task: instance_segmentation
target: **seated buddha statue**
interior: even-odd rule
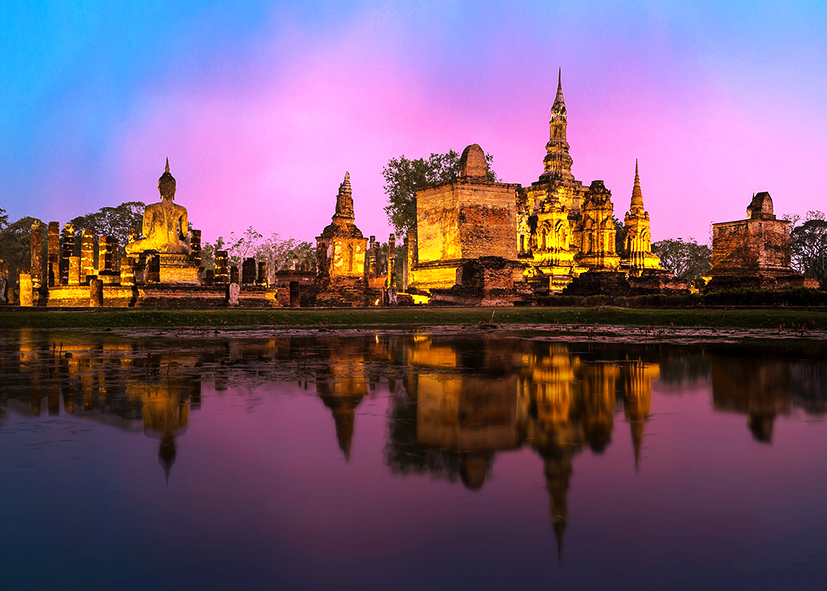
[[[161,197],[161,202],[148,205],[145,209],[143,217],[142,229],[143,239],[131,241],[125,247],[127,254],[137,254],[147,251],[154,251],[167,254],[191,254],[190,248],[185,241],[188,231],[188,221],[186,208],[173,202],[176,189],[176,182],[169,169],[169,163],[167,158],[165,171],[159,179],[158,186]]]

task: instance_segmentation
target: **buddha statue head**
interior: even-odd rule
[[[167,157],[166,162],[165,171],[158,180],[158,188],[162,199],[168,198],[173,201],[176,189],[176,183],[175,178],[171,175],[169,167],[169,162]]]

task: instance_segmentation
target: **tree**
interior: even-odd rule
[[[398,236],[404,236],[408,230],[416,230],[416,191],[442,183],[456,180],[459,176],[460,155],[452,149],[448,153],[442,154],[432,153],[427,160],[422,158],[411,160],[402,155],[398,158],[391,158],[382,172],[386,182],[384,189],[388,199],[388,204],[384,209]],[[493,182],[498,180],[496,174],[491,167],[494,157],[486,153],[486,161],[488,165],[488,179]]]
[[[6,211],[2,208],[0,208],[0,231],[1,231],[7,226],[9,221],[9,217]]]
[[[29,271],[31,264],[31,226],[37,219],[28,216],[22,218],[0,230],[0,258],[8,261],[10,285],[17,284],[18,271]],[[47,242],[47,225],[41,224],[42,244],[45,250]]]
[[[235,265],[240,269],[245,258],[254,257],[264,236],[258,232],[250,225],[242,236],[236,237],[235,233],[231,233],[225,249],[228,254],[228,264]]]
[[[307,270],[315,270],[315,249],[311,243],[290,238],[282,239],[279,234],[273,233],[267,238],[250,226],[242,236],[238,237],[232,232],[227,242],[222,236],[218,237],[214,243],[204,242],[202,246],[202,266],[207,269],[214,268],[214,262],[215,252],[219,250],[227,250],[229,263],[240,267],[244,258],[253,257],[259,262],[268,262],[268,279],[272,284],[277,270],[304,265]]]
[[[616,232],[615,242],[616,252],[619,256],[623,253],[626,234],[626,228],[623,222],[620,221],[617,217],[613,215],[612,219],[614,223]]]
[[[711,250],[709,246],[699,244],[692,238],[686,241],[681,238],[661,240],[652,244],[652,251],[660,257],[663,268],[679,278],[692,282],[707,274],[711,266]]]
[[[146,205],[141,201],[123,202],[118,207],[103,207],[97,212],[73,218],[70,222],[74,227],[77,236],[81,234],[83,230],[91,230],[95,236],[109,236],[117,239],[122,248],[128,243],[130,230],[134,229],[140,235],[142,229],[143,215]]]
[[[299,241],[293,238],[283,239],[276,233],[272,233],[270,237],[262,242],[256,252],[256,260],[268,262],[268,280],[272,283],[275,279],[275,272],[281,269],[303,266],[309,270],[315,270],[315,250],[309,242]]]
[[[798,226],[799,216],[785,216],[791,223],[790,245],[791,249],[791,264],[793,268],[807,276],[812,277],[818,280],[822,288],[827,289],[827,220],[823,211],[807,211],[804,223]]]

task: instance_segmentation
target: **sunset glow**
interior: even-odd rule
[[[413,158],[477,143],[494,156],[494,169],[503,181],[528,185],[541,174],[558,66],[562,67],[574,175],[584,183],[603,178],[621,220],[629,205],[637,157],[645,206],[651,215],[653,241],[676,236],[707,241],[710,223],[741,218],[753,192],[770,191],[778,215],[825,208],[825,190],[816,182],[827,154],[827,40],[820,29],[827,20],[824,3],[682,3],[526,2],[495,7],[473,3],[322,2],[298,8],[281,2],[145,2],[113,8],[108,2],[41,2],[37,8],[16,0],[0,7],[0,176],[0,203],[13,221],[26,215],[60,221],[130,200],[157,201],[156,184],[167,156],[178,184],[177,198],[207,242],[252,227],[309,241],[329,223],[344,171],[351,173],[356,222],[365,235],[388,239],[382,171],[389,158],[403,154]]]

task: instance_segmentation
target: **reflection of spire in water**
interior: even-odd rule
[[[336,435],[339,446],[345,458],[349,463],[354,429],[355,415],[355,409],[346,404],[339,405],[332,409],[336,428]]]
[[[338,444],[344,455],[346,461],[350,461],[355,419],[355,409],[367,392],[368,380],[366,374],[364,353],[359,347],[361,343],[348,342],[335,340],[328,351],[320,351],[321,357],[327,357],[328,364],[316,372],[316,390],[324,405],[332,411],[335,424]]]
[[[639,466],[645,424],[648,420],[650,412],[651,390],[651,381],[660,375],[659,365],[653,364],[646,364],[642,362],[636,362],[626,367],[627,372],[623,381],[624,389],[623,393],[625,416],[630,425],[631,436],[633,445],[636,473]]]
[[[176,453],[176,448],[175,439],[172,435],[162,438],[159,447],[158,455],[159,463],[163,468],[165,476],[165,482],[168,484],[171,467],[175,463]]]
[[[567,522],[567,495],[573,470],[571,455],[566,452],[546,459],[545,466],[546,486],[549,493],[549,509],[552,526],[554,530],[557,543],[558,557],[558,562],[562,562],[563,543]]]

